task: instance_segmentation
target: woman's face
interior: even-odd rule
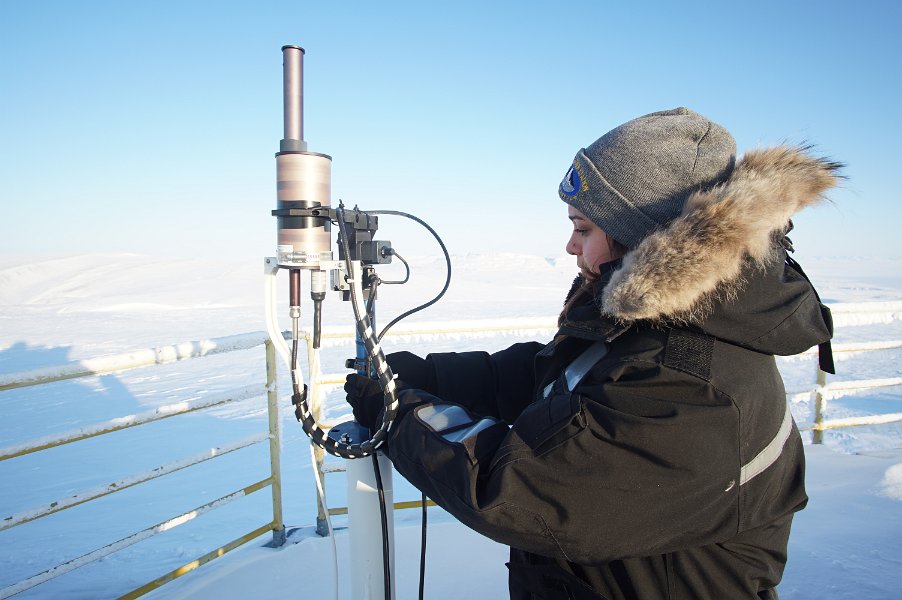
[[[598,274],[600,265],[620,258],[624,254],[619,246],[601,229],[576,208],[568,205],[568,217],[573,225],[573,231],[566,246],[566,252],[577,257],[577,266],[592,273]]]

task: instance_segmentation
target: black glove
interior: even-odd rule
[[[408,387],[424,390],[432,394],[437,393],[437,384],[434,366],[431,362],[412,353],[404,351],[387,354],[386,359],[393,373]]]
[[[384,409],[385,401],[383,392],[378,381],[356,373],[347,375],[344,389],[347,395],[347,402],[351,405],[355,419],[359,424],[371,430],[376,429],[381,422],[381,414]]]

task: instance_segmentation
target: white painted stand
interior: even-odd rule
[[[348,488],[348,512],[350,551],[351,598],[363,600],[386,600],[384,591],[383,542],[378,492],[372,457],[346,461]],[[396,597],[395,580],[393,504],[392,464],[380,451],[378,457],[387,513],[392,600]]]

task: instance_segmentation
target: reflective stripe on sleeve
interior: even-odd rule
[[[787,403],[783,421],[776,435],[766,447],[762,450],[749,462],[741,468],[740,475],[740,485],[743,485],[761,473],[773,464],[774,464],[781,454],[784,446],[792,430],[792,417],[789,404]]]
[[[431,429],[452,443],[461,443],[466,439],[499,422],[498,420],[491,418],[482,418],[478,420],[474,420],[465,409],[458,405],[450,404],[435,404],[416,408],[416,415]]]
[[[599,360],[607,354],[608,350],[607,344],[601,340],[592,344],[565,369],[563,375],[567,392],[572,391],[582,380]],[[543,390],[543,397],[547,398],[552,390],[555,380],[552,380]]]
[[[475,435],[481,431],[497,423],[498,421],[488,418],[484,418],[479,421],[465,428],[452,431],[442,434],[442,437],[447,440],[454,443],[461,443],[466,439]]]
[[[434,404],[420,407],[416,410],[416,414],[432,429],[438,433],[447,429],[454,428],[473,422],[472,418],[461,406],[452,404]]]

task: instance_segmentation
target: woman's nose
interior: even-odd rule
[[[574,239],[574,234],[571,234],[565,247],[566,252],[571,255],[577,256],[579,253],[579,248]]]

